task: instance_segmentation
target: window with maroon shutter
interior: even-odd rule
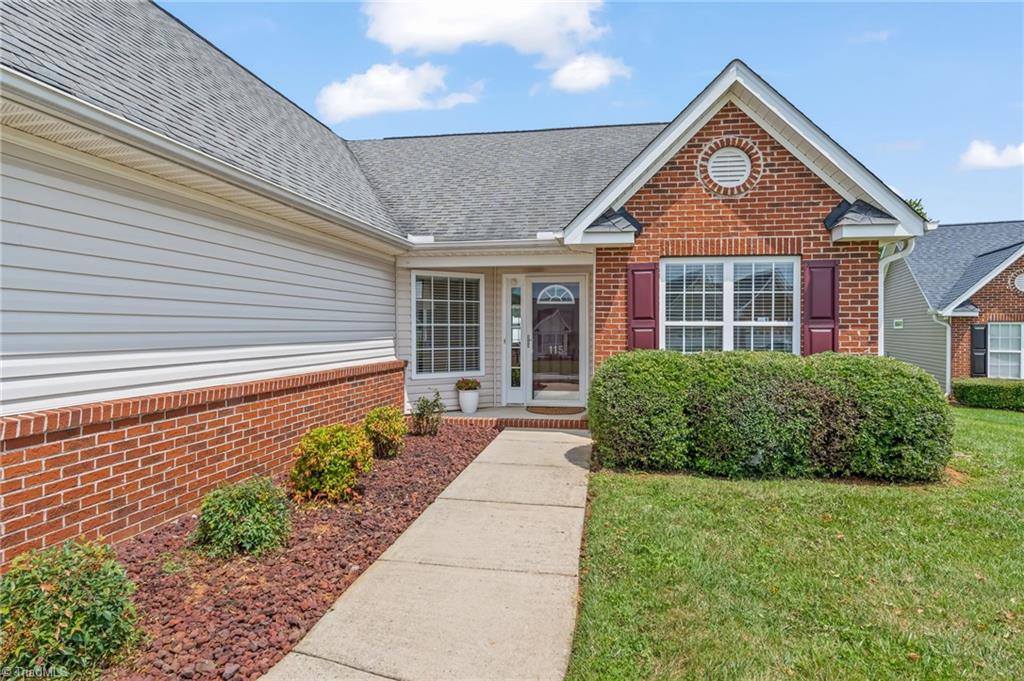
[[[659,345],[658,328],[658,263],[628,264],[627,271],[627,349],[657,349]]]
[[[802,350],[805,355],[821,352],[838,350],[839,308],[837,260],[811,260],[803,262],[803,295],[804,309]]]

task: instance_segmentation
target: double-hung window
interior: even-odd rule
[[[800,259],[793,257],[752,258],[681,258],[663,259],[661,267],[662,306],[662,347],[688,353],[712,350],[738,350],[799,352],[799,299],[797,272]]]
[[[413,272],[413,300],[414,376],[453,376],[480,375],[482,371],[483,341],[483,275]]]
[[[1024,323],[988,323],[988,343],[989,347],[988,368],[988,377],[1003,378],[1020,379],[1024,378]]]

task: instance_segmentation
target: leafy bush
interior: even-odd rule
[[[298,457],[291,472],[291,478],[297,499],[303,500],[322,498],[332,502],[348,500],[354,496],[358,475],[372,471],[373,455],[373,445],[362,427],[337,424],[313,429],[302,437],[297,451]]]
[[[971,378],[953,380],[953,396],[959,404],[971,407],[1024,411],[1024,381],[1007,379]]]
[[[685,468],[689,465],[690,431],[686,416],[686,401],[685,387],[688,379],[687,360],[680,353],[642,350],[613,356],[603,362],[594,375],[588,398],[588,420],[594,439],[594,456],[596,461],[609,466],[668,470]]]
[[[596,371],[588,405],[597,461],[607,465],[660,470],[689,470],[722,476],[823,476],[852,475],[891,480],[938,480],[951,453],[952,415],[936,382],[922,370],[888,358],[825,353],[803,358],[780,353],[704,353],[690,356],[667,351],[638,351],[611,357]]]
[[[473,378],[462,378],[457,381],[456,385],[456,389],[460,391],[468,391],[479,390],[481,386],[480,380]]]
[[[194,544],[211,556],[225,557],[240,554],[258,555],[284,545],[290,532],[289,504],[286,492],[275,486],[269,477],[255,477],[246,481],[221,487],[207,494],[202,501],[197,527],[193,536]]]
[[[412,426],[413,432],[419,435],[436,435],[439,430],[445,410],[444,404],[439,394],[436,390],[433,398],[420,397],[415,404],[412,420]]]
[[[398,456],[404,447],[405,439],[408,429],[402,410],[392,406],[381,406],[370,411],[364,420],[363,425],[372,444],[375,456],[381,458],[392,458]]]
[[[130,597],[135,588],[109,546],[96,543],[67,541],[61,545],[26,553],[15,558],[8,573],[0,579],[0,665],[5,670],[43,668],[50,669],[54,675],[76,674],[94,671],[110,663],[142,634],[136,626],[136,612]]]

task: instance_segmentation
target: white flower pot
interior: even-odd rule
[[[460,409],[464,414],[471,415],[477,412],[479,400],[479,390],[459,390],[458,394]]]

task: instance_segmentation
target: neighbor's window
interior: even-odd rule
[[[414,273],[414,301],[415,375],[466,375],[480,372],[482,359],[482,275],[454,275],[426,273]]]
[[[798,297],[796,289],[796,275],[797,259],[716,258],[712,259],[664,259],[662,266],[663,291],[663,347],[688,353],[712,350],[741,350],[798,352]]]
[[[1019,379],[1024,378],[1024,332],[1024,323],[990,323],[988,327],[989,341],[989,350],[988,373],[989,377]]]

